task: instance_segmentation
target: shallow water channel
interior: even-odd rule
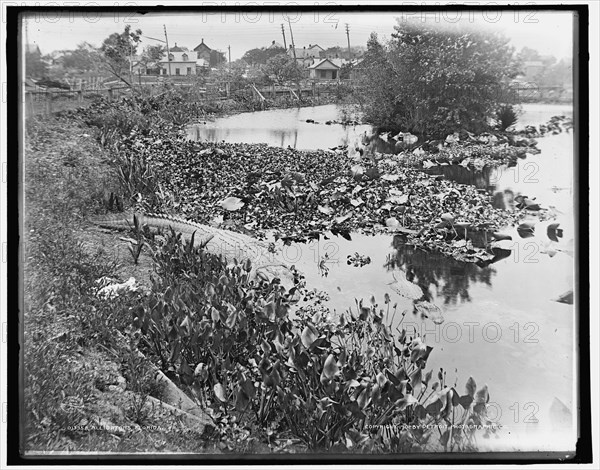
[[[354,234],[351,241],[339,237],[286,247],[286,257],[305,273],[308,285],[328,293],[330,310],[340,312],[355,305],[354,298],[368,300],[373,294],[382,308],[385,292],[399,305],[394,323],[399,324],[403,310],[408,310],[400,327],[426,335],[426,342],[434,348],[428,361],[428,369],[445,369],[447,384],[455,384],[461,394],[468,376],[472,375],[479,387],[488,384],[491,406],[488,413],[504,426],[498,436],[480,442],[483,448],[498,450],[539,450],[574,447],[575,433],[570,410],[576,409],[574,389],[574,365],[577,343],[574,306],[552,300],[574,288],[573,134],[563,133],[538,139],[541,153],[518,161],[517,166],[471,171],[455,165],[428,170],[461,183],[472,184],[494,196],[494,206],[512,208],[515,196],[526,195],[557,215],[551,222],[536,221],[534,233],[524,238],[514,229],[503,230],[513,238],[503,242],[504,257],[487,266],[464,263],[413,248],[390,235],[369,236]],[[369,126],[325,125],[326,121],[341,119],[336,105],[239,114],[189,128],[189,137],[200,140],[257,143],[304,149],[331,148],[340,145],[355,145]],[[421,288],[427,299],[443,309],[444,322],[437,325],[412,313],[412,302],[394,293],[390,286],[400,269]],[[542,124],[555,115],[573,113],[569,106],[525,105],[518,125]],[[370,257],[371,262],[361,268],[347,263],[348,256],[356,253]],[[563,233],[546,230],[550,222],[559,223]],[[327,252],[327,276],[318,263]]]

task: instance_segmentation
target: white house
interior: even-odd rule
[[[170,51],[168,61],[166,55],[160,62],[161,75],[171,75],[175,76],[186,75],[196,75],[196,66],[204,66],[204,60],[198,58],[196,51],[180,51],[176,50],[174,51]],[[197,63],[200,60],[200,64]]]
[[[340,59],[321,59],[308,67],[309,71],[309,77],[314,79],[331,80],[339,79],[339,73],[342,63]]]

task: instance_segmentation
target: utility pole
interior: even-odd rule
[[[27,49],[29,45],[28,26],[29,21],[27,18],[23,18],[23,22],[25,26],[25,44],[24,53],[22,57],[22,63],[21,61],[22,68],[21,73],[22,71],[21,77],[23,77],[22,86],[22,92],[24,93],[25,88],[24,87],[25,81],[25,77],[31,74],[31,71],[26,69],[26,61]]]
[[[349,40],[349,26],[346,22],[345,27],[346,32],[347,36],[348,52],[348,61],[352,60],[351,59],[350,38]]]
[[[168,75],[171,76],[171,70],[170,57],[170,53],[168,41],[166,26],[164,24],[163,26],[164,30],[165,38],[167,53],[168,71]]]
[[[281,25],[281,31],[282,31],[284,46],[284,48],[287,52],[287,47],[285,33],[284,25],[282,23]]]
[[[295,68],[298,69],[298,65],[297,60],[294,40],[293,35],[293,33],[290,21],[288,17],[288,24],[290,31],[291,40],[294,59]],[[300,84],[298,80],[296,80],[297,88],[298,92],[297,96],[300,97],[301,95],[301,91]]]
[[[133,90],[133,59],[132,42],[131,35],[128,39],[130,48],[129,61],[129,75],[131,87]]]
[[[292,45],[293,54],[295,62],[296,62],[297,57],[296,56],[295,46],[291,24],[289,18],[288,19],[288,27],[289,25],[291,39]]]
[[[228,57],[229,67],[231,67],[231,47],[229,44],[228,49]]]

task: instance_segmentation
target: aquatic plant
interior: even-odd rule
[[[500,131],[506,131],[510,127],[515,125],[518,121],[518,116],[516,111],[513,105],[507,104],[502,104],[496,112],[496,118]]]
[[[475,449],[475,428],[493,424],[484,413],[489,397],[486,385],[478,390],[471,377],[463,394],[447,382],[444,370],[440,370],[435,381],[432,370],[426,372],[427,360],[433,348],[422,338],[397,327],[398,337],[392,329],[396,308],[387,296],[382,307],[372,297],[369,303],[356,300],[356,305],[337,317],[331,317],[323,307],[299,306],[290,314],[303,288],[302,281],[288,292],[276,283],[248,281],[249,264],[226,266],[222,260],[188,244],[182,245],[177,236],[170,234],[154,254],[157,275],[150,294],[141,304],[131,309],[133,324],[142,332],[141,347],[190,394],[203,402],[218,426],[231,427],[233,422],[257,431],[259,436],[294,437],[310,450],[340,448],[360,452],[390,452],[450,450],[466,451]]]

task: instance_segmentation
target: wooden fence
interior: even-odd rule
[[[282,85],[273,85],[262,87],[257,90],[265,97],[272,98],[288,95],[293,98],[297,99],[303,96],[309,96],[314,97],[325,96],[333,94],[338,94],[343,91],[343,88],[354,88],[356,83],[351,80],[324,80],[311,79],[303,80],[299,84]]]
[[[129,90],[126,86],[121,88],[99,89],[61,90],[25,90],[25,114],[27,117],[39,114],[43,114],[47,115],[57,111],[75,108],[87,104],[92,100],[100,96],[105,96],[110,100],[118,100],[124,95],[129,94]]]
[[[226,100],[232,98],[264,102],[267,98],[272,99],[284,96],[297,100],[303,97],[319,97],[339,93],[343,86],[353,86],[349,80],[305,80],[297,84],[283,85],[274,85],[263,87],[252,85],[235,88],[231,83],[207,81],[201,86],[197,83],[189,82],[180,82],[175,84],[191,92],[194,101],[201,102]],[[25,89],[25,110],[26,116],[30,116],[42,114],[47,115],[55,112],[87,105],[99,96],[103,96],[112,101],[131,94],[131,89],[127,87],[115,87],[111,88],[86,88],[74,90]],[[153,84],[143,85],[140,89],[151,96],[155,94],[161,84],[160,81]]]

